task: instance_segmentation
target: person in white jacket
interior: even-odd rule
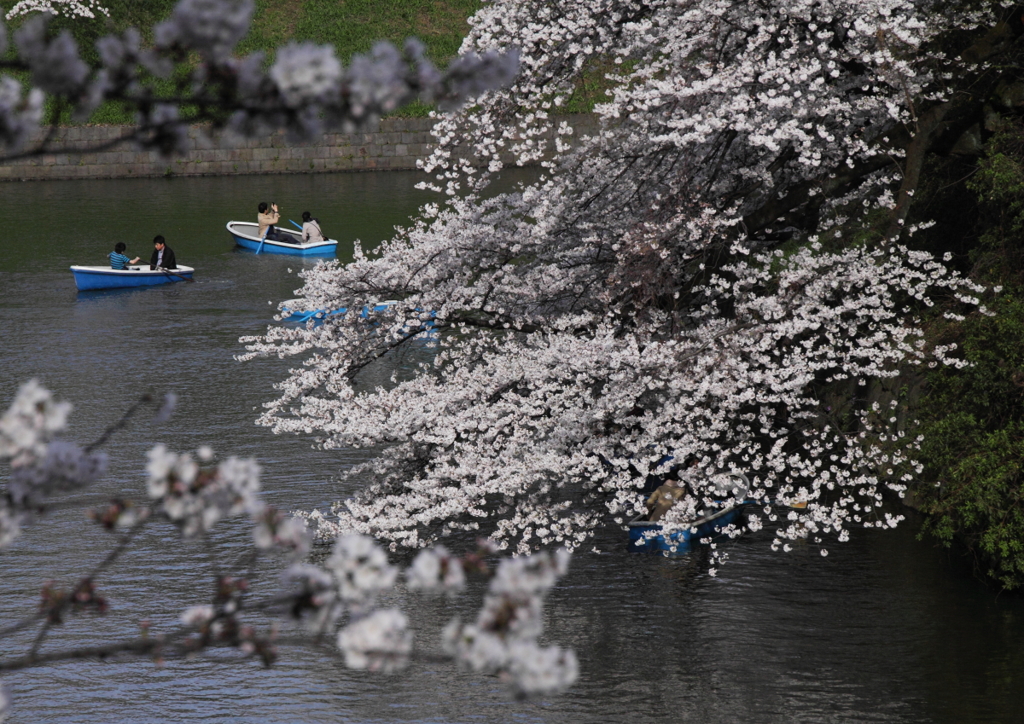
[[[325,241],[325,238],[320,227],[318,219],[312,217],[310,211],[304,211],[302,214],[303,225],[302,223],[302,238],[304,243],[317,242]]]

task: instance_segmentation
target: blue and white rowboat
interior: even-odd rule
[[[320,242],[303,243],[300,232],[287,229],[280,226],[276,226],[277,231],[282,232],[295,241],[291,242],[275,241],[261,238],[258,233],[259,225],[253,222],[229,221],[225,226],[234,239],[237,245],[250,250],[265,253],[305,256],[335,256],[338,241],[331,239]]]
[[[170,283],[193,279],[194,267],[180,266],[173,270],[165,270],[161,268],[152,271],[148,265],[134,266],[120,270],[105,266],[74,266],[69,267],[73,273],[78,290],[82,291],[87,290],[138,287]]]
[[[713,497],[723,500],[702,512],[700,517],[692,521],[687,527],[664,532],[662,523],[646,520],[644,514],[628,522],[630,550],[659,553],[669,557],[687,553],[694,544],[719,534],[723,529],[737,521],[744,505],[750,501],[745,500],[750,488],[749,480],[741,473],[728,473],[718,477],[716,486],[710,491]]]
[[[719,510],[693,521],[689,528],[663,533],[661,524],[637,518],[628,523],[630,547],[631,551],[653,552],[669,556],[685,554],[690,550],[692,545],[704,539],[713,537],[727,526],[735,523],[740,514],[742,505],[736,505]]]
[[[301,306],[301,300],[296,299],[285,302],[281,309],[283,314],[287,314],[282,321],[305,323],[312,319],[316,327],[329,317],[346,314],[347,308],[343,307],[333,310],[319,309],[307,311],[298,311],[297,307]],[[383,312],[398,303],[393,300],[387,300],[370,308],[364,306],[359,314],[363,318],[368,318],[371,312]]]

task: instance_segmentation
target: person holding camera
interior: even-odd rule
[[[280,217],[277,205],[273,203],[269,204],[266,202],[260,202],[258,206],[258,236],[262,238],[269,228],[279,223]]]

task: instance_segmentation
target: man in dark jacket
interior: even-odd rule
[[[151,258],[150,265],[151,271],[159,267],[166,269],[177,269],[175,255],[172,249],[166,245],[163,235],[157,235],[154,239],[154,250]]]

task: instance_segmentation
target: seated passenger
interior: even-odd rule
[[[687,495],[687,490],[676,479],[668,479],[650,495],[646,502],[648,513],[647,519],[651,521],[657,521],[663,518],[668,511],[681,499]]]
[[[325,237],[321,230],[318,219],[312,217],[309,211],[304,211],[302,214],[303,225],[302,223],[302,239],[304,243],[317,242],[325,241]]]
[[[139,256],[131,259],[123,253],[126,249],[126,244],[122,242],[118,242],[115,246],[114,251],[108,255],[112,269],[127,269],[128,265],[140,262]]]

